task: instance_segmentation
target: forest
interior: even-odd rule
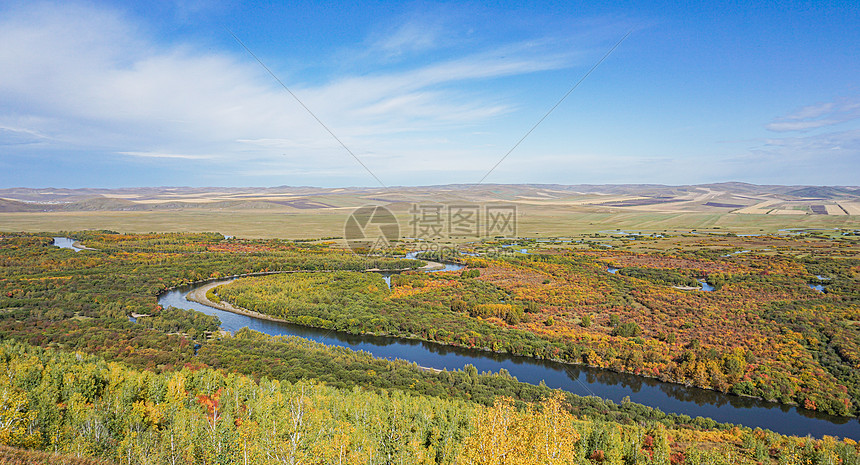
[[[534,403],[517,405],[511,398],[500,397],[489,407],[462,400],[420,395],[394,390],[341,389],[314,381],[287,382],[262,376],[258,379],[204,367],[189,367],[158,374],[76,352],[60,352],[7,341],[0,344],[0,366],[6,376],[0,377],[3,393],[0,399],[0,439],[6,446],[43,450],[75,457],[89,457],[117,463],[262,464],[278,463],[551,464],[604,463],[612,464],[689,463],[856,463],[860,458],[856,441],[786,437],[764,431],[735,428],[712,432],[667,427],[660,423],[625,425],[571,415],[558,395],[553,393]],[[0,450],[0,456],[12,456],[16,452]]]
[[[695,254],[632,254],[628,252],[577,252],[558,248],[550,252],[494,258],[463,258],[467,270],[443,273],[404,273],[392,278],[390,290],[379,275],[346,271],[324,276],[311,273],[243,278],[213,289],[211,297],[290,322],[359,334],[379,334],[413,338],[611,369],[742,395],[746,395],[840,415],[856,415],[860,406],[860,324],[858,259],[794,258],[786,256],[751,254],[705,259]],[[811,289],[806,283],[823,273],[829,275],[826,294]],[[706,279],[716,287],[713,292],[694,291],[699,284],[698,279]],[[616,275],[605,271],[609,263],[620,269]]]
[[[664,412],[629,402],[619,404],[521,383],[506,374],[479,373],[473,367],[451,372],[430,372],[407,362],[376,359],[367,354],[325,346],[297,338],[272,337],[246,330],[219,336],[217,318],[190,311],[159,307],[155,297],[166,289],[196,281],[258,272],[299,271],[295,273],[242,278],[216,289],[217,298],[301,324],[357,333],[390,334],[617,369],[847,415],[856,415],[858,403],[858,261],[827,250],[806,256],[750,254],[732,255],[691,249],[665,253],[547,247],[537,253],[477,258],[461,256],[465,271],[438,273],[404,272],[391,278],[391,290],[379,274],[358,272],[369,269],[404,270],[423,265],[422,261],[354,256],[331,243],[230,239],[214,233],[126,235],[104,230],[65,234],[93,249],[79,252],[53,247],[50,235],[0,234],[0,336],[5,374],[0,437],[0,456],[12,457],[27,450],[120,463],[268,463],[292,456],[296,463],[506,463],[498,457],[516,457],[516,463],[726,463],[726,456],[739,463],[857,463],[857,444],[852,440],[796,438]],[[713,292],[678,290],[674,276],[707,280],[719,288]],[[549,430],[548,423],[568,428],[563,440]],[[824,294],[813,290],[807,283],[827,282]],[[525,445],[546,443],[541,455]],[[630,273],[607,274],[609,264]],[[296,411],[306,422],[296,427]]]

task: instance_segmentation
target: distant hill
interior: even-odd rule
[[[796,197],[805,198],[833,199],[840,198],[856,198],[860,197],[860,189],[841,187],[805,187],[789,191],[784,194]]]
[[[40,211],[39,205],[30,204],[15,200],[11,200],[3,198],[0,198],[0,212],[19,212]]]
[[[593,211],[606,212],[625,211],[677,213],[692,212],[757,214],[801,214],[858,215],[860,211],[860,186],[801,186],[759,185],[737,182],[695,185],[625,184],[604,185],[586,184],[570,185],[548,184],[463,184],[419,186],[322,188],[303,186],[253,187],[249,188],[195,187],[150,187],[107,189],[88,188],[84,189],[24,188],[0,189],[0,212],[170,211],[177,210],[267,210],[291,212],[349,208],[367,204],[388,205],[396,211],[406,211],[411,203],[510,202],[532,207],[560,208],[566,211]]]

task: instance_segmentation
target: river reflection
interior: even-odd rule
[[[233,332],[245,327],[274,336],[298,336],[328,345],[345,347],[390,360],[401,359],[429,368],[452,370],[461,369],[468,364],[474,365],[480,372],[498,372],[503,368],[520,381],[535,384],[543,381],[548,387],[562,389],[580,395],[594,395],[619,403],[627,396],[634,402],[654,407],[666,412],[713,418],[717,421],[769,429],[785,434],[821,436],[825,434],[845,437],[860,438],[860,422],[856,419],[823,415],[812,411],[671,383],[665,383],[655,379],[590,367],[570,365],[549,361],[399,338],[350,334],[258,319],[216,309],[184,299],[193,286],[166,292],[158,298],[162,306],[192,309],[218,317],[222,323],[222,329]]]
[[[53,237],[53,245],[61,248],[65,248],[73,250],[76,252],[83,250],[84,249],[74,246],[75,240],[70,238],[64,237]]]
[[[159,296],[158,303],[164,307],[192,309],[220,318],[224,330],[234,332],[244,327],[274,336],[297,336],[332,346],[339,346],[369,353],[376,357],[392,360],[401,359],[429,368],[455,370],[470,364],[482,372],[498,372],[503,368],[520,381],[535,384],[543,381],[548,387],[562,389],[580,395],[595,395],[618,403],[627,396],[634,402],[657,408],[666,412],[712,418],[717,421],[770,429],[785,434],[821,436],[825,434],[860,439],[860,423],[857,419],[824,415],[813,411],[671,383],[665,383],[655,379],[590,367],[563,364],[549,361],[451,346],[429,342],[390,337],[357,335],[259,319],[220,310],[189,301],[184,296],[198,285],[172,290]],[[73,239],[55,236],[53,245],[78,251]],[[452,271],[460,269],[460,265],[446,264],[445,268],[437,271]],[[383,276],[390,285],[391,272],[382,272]],[[618,269],[610,266],[607,271],[614,274]]]

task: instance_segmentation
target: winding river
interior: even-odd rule
[[[184,296],[204,283],[167,291],[158,298],[159,305],[196,310],[220,318],[224,330],[233,332],[244,327],[271,335],[298,336],[331,346],[340,346],[364,351],[381,358],[406,360],[428,368],[455,370],[472,363],[479,371],[497,372],[503,368],[520,381],[535,384],[543,381],[548,387],[561,389],[580,395],[594,395],[620,403],[627,396],[634,402],[658,408],[666,412],[706,417],[719,421],[769,429],[784,434],[821,436],[826,435],[860,438],[860,420],[827,415],[803,409],[676,384],[663,382],[650,378],[600,369],[444,345],[430,342],[391,337],[356,335],[261,319],[220,310],[187,300]],[[226,283],[232,280],[224,280],[217,283]],[[449,265],[447,269],[457,269]]]
[[[495,372],[505,369],[520,381],[535,384],[543,381],[548,387],[561,389],[580,395],[594,395],[620,403],[625,396],[634,402],[654,407],[666,412],[711,418],[717,421],[769,429],[783,434],[820,436],[829,435],[860,439],[860,419],[836,417],[794,407],[677,384],[663,382],[650,378],[600,369],[444,345],[430,342],[391,337],[356,335],[260,319],[221,310],[187,300],[186,295],[206,282],[171,290],[160,295],[157,302],[161,305],[194,310],[219,317],[223,330],[234,332],[244,327],[274,336],[298,336],[331,346],[339,346],[365,351],[379,358],[408,360],[424,367],[451,370],[460,369],[469,363],[479,370]],[[451,271],[459,269],[458,265],[447,264],[444,269],[431,271]],[[72,249],[70,242],[55,241],[55,245]],[[217,283],[227,283],[233,279],[225,279]]]

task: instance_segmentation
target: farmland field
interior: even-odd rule
[[[355,189],[272,189],[130,190],[66,191],[49,195],[18,189],[1,191],[0,230],[37,232],[43,231],[103,229],[134,233],[215,231],[232,236],[263,238],[313,238],[342,236],[344,222],[353,209],[366,204],[382,205],[394,212],[405,233],[410,220],[410,205],[426,203],[450,205],[464,203],[482,205],[502,203],[517,206],[518,236],[541,237],[587,234],[616,229],[656,232],[665,231],[720,230],[746,234],[763,232],[772,233],[788,228],[843,229],[860,228],[860,216],[856,216],[855,200],[841,201],[845,211],[834,203],[825,207],[818,199],[805,201],[778,193],[773,187],[723,185],[650,188],[646,190],[636,186],[605,186],[594,192],[575,186],[530,187],[501,185],[484,187],[460,186],[425,188]],[[827,214],[809,214],[812,204]]]

